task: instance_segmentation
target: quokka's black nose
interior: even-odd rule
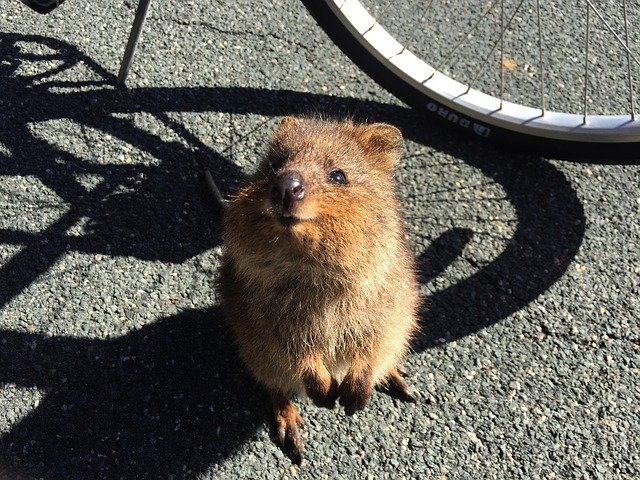
[[[295,203],[303,199],[305,195],[305,189],[303,180],[300,174],[294,171],[289,171],[282,174],[276,178],[271,191],[271,197],[274,205],[278,208],[280,213],[284,216],[291,216],[292,212],[292,208]]]

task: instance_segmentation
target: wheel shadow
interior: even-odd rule
[[[585,220],[583,206],[566,177],[550,163],[535,157],[513,156],[514,163],[507,166],[501,161],[485,155],[470,155],[461,151],[459,147],[452,147],[452,153],[477,168],[501,186],[516,215],[516,229],[506,246],[499,255],[472,275],[430,296],[422,311],[423,328],[413,347],[419,351],[472,334],[505,318],[524,307],[548,290],[566,271],[581,245],[585,229]],[[418,260],[422,280],[427,281],[436,276],[458,257],[475,232],[466,229],[450,229],[432,243]]]
[[[167,112],[213,112],[275,116],[321,112],[389,122],[399,126],[408,139],[454,155],[501,185],[516,213],[517,225],[512,239],[500,255],[472,275],[430,296],[422,312],[423,329],[413,348],[418,351],[468,335],[499,321],[536,299],[563,275],[582,242],[585,224],[582,204],[562,172],[540,158],[515,154],[507,164],[495,149],[445,129],[407,108],[356,99],[278,90],[214,87],[117,89],[110,86],[111,76],[89,58],[66,43],[42,37],[0,34],[0,90],[9,93],[2,102],[7,127],[0,131],[0,164],[0,176],[33,176],[64,200],[70,208],[42,232],[31,233],[9,228],[0,229],[0,243],[19,245],[23,248],[0,268],[0,310],[21,293],[68,251],[180,263],[219,244],[219,215],[215,213],[197,175],[204,161],[221,181],[222,193],[229,193],[242,175],[239,168],[168,118]],[[267,419],[264,394],[243,374],[215,308],[189,311],[159,320],[135,332],[109,341],[54,337],[0,330],[0,382],[36,387],[45,393],[43,401],[0,440],[0,450],[7,452],[7,463],[56,478],[191,478],[234,453]],[[29,125],[64,118],[102,132],[150,153],[159,161],[153,165],[104,165],[84,161],[66,149],[34,137]],[[465,229],[450,229],[432,242],[419,260],[423,283],[441,274],[461,253],[475,232]],[[35,42],[46,46],[64,65],[28,78],[18,75],[25,54],[19,47],[20,42]],[[147,112],[171,126],[188,144],[160,139],[119,116]],[[90,67],[100,80],[80,83],[56,81],[54,74],[81,62]],[[72,238],[66,232],[82,218],[87,219],[87,234]],[[76,179],[80,175],[97,175],[102,179],[90,192]]]

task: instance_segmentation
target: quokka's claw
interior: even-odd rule
[[[417,401],[410,388],[402,377],[399,369],[395,368],[389,371],[387,382],[385,386],[389,393],[397,397],[406,402],[414,403]]]

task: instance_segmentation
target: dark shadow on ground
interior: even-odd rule
[[[455,152],[467,163],[479,169],[502,187],[516,214],[517,226],[505,249],[487,265],[479,269],[476,273],[429,297],[423,309],[423,331],[413,346],[418,351],[469,335],[505,318],[534,300],[543,293],[563,275],[576,254],[584,236],[585,222],[583,207],[566,177],[550,163],[535,157],[517,157],[512,160],[517,163],[506,168],[503,162],[484,155],[471,155]],[[451,229],[433,242],[418,261],[424,280],[432,278],[456,258],[473,235],[473,231],[462,229]]]
[[[10,154],[0,153],[0,176],[35,176],[70,206],[54,224],[38,234],[15,229],[0,229],[0,242],[24,247],[0,269],[0,310],[68,251],[130,256],[147,260],[181,262],[219,244],[219,219],[194,172],[200,172],[198,161],[207,162],[225,194],[231,192],[242,174],[234,164],[205,146],[186,130],[179,133],[191,146],[163,140],[112,114],[149,113],[168,124],[167,112],[218,112],[272,116],[321,112],[398,124],[407,138],[451,154],[478,169],[501,185],[516,212],[517,229],[505,251],[478,272],[429,298],[423,311],[424,327],[414,346],[417,351],[475,332],[506,317],[536,299],[562,276],[581,244],[585,223],[582,205],[562,172],[538,157],[516,155],[504,164],[504,153],[435,124],[410,109],[362,100],[296,92],[241,88],[142,88],[129,91],[108,86],[111,78],[101,67],[68,44],[43,37],[0,34],[0,108],[3,114],[0,142]],[[0,450],[8,452],[11,464],[54,478],[190,478],[233,453],[267,417],[262,394],[241,372],[215,310],[191,311],[161,319],[137,332],[110,341],[43,336],[0,330],[0,381],[41,388],[45,396],[39,406],[0,440]],[[121,139],[159,159],[158,165],[103,165],[85,161],[32,135],[29,124],[64,118]],[[51,70],[29,77],[18,76],[20,62],[28,59],[19,46],[20,42],[38,43],[49,48],[66,66],[84,62],[100,77],[96,82],[66,83],[51,79]],[[454,228],[433,241],[420,262],[424,282],[440,274],[458,256],[475,232]],[[75,179],[82,174],[99,175],[103,180],[89,192]],[[88,218],[87,235],[72,237],[65,232],[83,217]]]
[[[39,388],[45,395],[38,407],[0,440],[0,450],[8,457],[8,461],[31,471],[34,477],[45,475],[47,479],[189,478],[205,469],[207,465],[225,458],[247,439],[266,418],[268,402],[240,367],[229,339],[221,325],[218,309],[206,311],[196,310],[165,318],[125,336],[111,340],[98,340],[64,337],[51,337],[0,330],[0,382]]]

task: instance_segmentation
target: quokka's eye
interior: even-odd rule
[[[329,178],[332,183],[335,183],[341,185],[345,185],[347,182],[346,176],[344,172],[343,171],[339,169],[334,169],[336,170],[332,170],[329,174]]]

